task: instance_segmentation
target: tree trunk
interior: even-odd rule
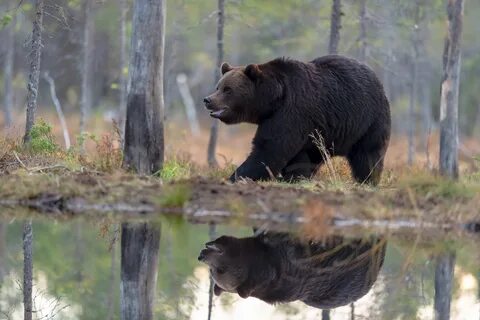
[[[359,53],[358,57],[359,61],[364,62],[366,61],[367,55],[367,27],[366,4],[367,0],[360,0],[359,3],[359,24],[360,28],[359,39]]]
[[[6,262],[6,236],[7,226],[4,222],[0,222],[0,290],[3,283],[4,276],[6,275],[6,267],[7,269]]]
[[[444,69],[444,76],[441,88],[440,115],[440,148],[439,165],[441,174],[453,178],[458,178],[458,99],[460,75],[461,55],[461,39],[463,19],[463,0],[448,0],[447,10],[448,22],[448,32],[445,44],[443,57]]]
[[[127,30],[126,30],[128,6],[127,0],[120,0],[120,15],[121,13],[120,22],[120,85],[119,114],[119,125],[121,132],[123,138],[125,130],[125,124],[127,101],[127,69],[128,65],[127,48]]]
[[[111,320],[115,319],[115,303],[116,281],[117,278],[116,273],[116,259],[117,261],[116,254],[118,234],[119,230],[118,229],[118,225],[115,225],[113,235],[112,244],[110,248],[111,259],[110,270],[110,290],[108,295],[107,306],[107,320]]]
[[[32,288],[33,266],[33,244],[32,225],[32,221],[24,222],[23,239],[24,267],[23,290],[24,314],[24,320],[32,320],[32,312],[33,308],[32,301]]]
[[[214,80],[215,84],[219,81],[220,77],[220,67],[223,61],[224,51],[223,41],[224,35],[224,4],[225,0],[218,0],[217,23],[217,62],[215,71],[214,76]],[[219,120],[213,118],[210,133],[207,155],[207,161],[210,167],[214,167],[218,165],[216,158],[216,147],[218,138],[218,134]]]
[[[330,29],[329,52],[327,53],[332,54],[338,54],[338,46],[340,38],[341,20],[342,13],[341,10],[341,0],[332,0],[331,24]]]
[[[92,81],[91,74],[91,65],[93,45],[92,33],[94,28],[93,11],[93,0],[85,0],[84,7],[84,15],[83,46],[83,58],[81,75],[82,79],[81,88],[80,123],[80,134],[85,132],[86,123],[91,109],[92,93],[91,85]]]
[[[161,169],[164,156],[164,131],[163,122],[164,116],[163,71],[166,9],[164,0],[136,0],[134,4],[131,49],[129,72],[129,89],[127,103],[127,112],[124,153],[124,167],[129,168],[141,174],[151,174]]]
[[[330,311],[329,309],[326,309],[322,310],[322,318],[320,319],[325,320],[330,320]]]
[[[69,150],[71,145],[70,138],[66,121],[61,105],[58,98],[56,94],[55,83],[53,79],[49,74],[48,72],[45,72],[43,77],[49,84],[51,97],[55,107],[62,128],[66,150]]]
[[[148,320],[153,319],[153,307],[157,277],[158,257],[160,241],[160,228],[144,223],[139,224],[131,223],[122,224],[121,247],[121,319],[126,320]]]
[[[419,37],[419,32],[420,4],[419,0],[416,0],[415,3],[414,24],[412,30],[412,46],[410,82],[410,93],[408,118],[408,153],[407,162],[409,166],[413,165],[415,154],[415,130],[416,124],[415,107],[417,99],[417,72]]]
[[[15,18],[13,18],[9,25],[6,28],[6,38],[4,43],[6,50],[4,65],[4,104],[5,126],[8,127],[12,125],[13,119],[12,113],[13,107],[13,75],[15,43],[14,38]]]
[[[187,76],[183,73],[177,74],[176,80],[185,108],[191,132],[193,136],[200,136],[200,128],[195,107],[195,104],[191,94],[187,79]]]
[[[25,144],[29,143],[31,138],[30,134],[35,121],[35,117],[37,105],[38,89],[40,69],[42,42],[43,16],[44,10],[44,0],[36,0],[35,5],[35,11],[36,13],[33,25],[32,38],[31,43],[29,79],[27,86],[27,98],[26,121],[26,127],[24,139]]]
[[[214,287],[214,281],[212,276],[210,273],[209,297],[208,304],[208,315],[207,320],[211,320],[212,318],[213,305]],[[216,238],[216,224],[210,222],[209,227],[209,237],[211,241],[215,240]]]
[[[355,320],[355,306],[353,301],[351,304],[350,302],[350,320]]]
[[[435,319],[438,320],[446,320],[450,319],[450,307],[452,290],[454,273],[455,259],[455,253],[443,253],[437,257],[436,261],[435,278],[435,297],[434,301]]]

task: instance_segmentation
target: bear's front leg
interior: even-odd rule
[[[269,180],[273,177],[277,177],[281,171],[288,163],[303,147],[308,138],[308,130],[304,127],[289,128],[283,125],[285,123],[274,117],[259,126],[252,143],[253,147],[251,154],[233,174],[230,178],[231,183],[243,178],[248,178],[255,181],[260,180]]]

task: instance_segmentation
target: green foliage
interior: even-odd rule
[[[468,181],[454,181],[443,177],[426,174],[419,174],[412,178],[408,178],[405,180],[400,182],[400,186],[410,188],[417,193],[425,195],[432,195],[444,198],[462,198],[464,199],[473,197],[480,192],[480,184],[476,183],[471,183]]]
[[[177,208],[182,207],[189,200],[191,195],[191,191],[189,186],[184,184],[178,184],[176,185],[167,185],[162,189],[160,198],[159,199],[159,203],[162,207],[169,208]]]
[[[8,14],[5,14],[4,16],[0,18],[0,30],[4,28],[10,24],[10,23],[13,19],[12,15]]]
[[[175,180],[186,179],[191,177],[193,169],[193,165],[190,161],[173,158],[175,159],[170,159],[165,162],[161,171],[160,171],[155,174],[161,177],[164,181],[169,182]]]
[[[59,148],[54,139],[52,132],[52,126],[42,120],[40,120],[33,126],[30,134],[31,140],[28,146],[30,151],[36,154],[52,154],[59,150]]]

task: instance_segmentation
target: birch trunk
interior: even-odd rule
[[[62,128],[66,150],[69,150],[71,145],[70,138],[66,121],[61,105],[58,98],[56,94],[55,83],[52,77],[50,76],[48,72],[44,72],[43,78],[49,83],[51,97],[55,107],[57,114],[59,118],[60,124]]]
[[[341,9],[341,0],[332,0],[332,6],[331,19],[330,32],[329,49],[328,54],[338,54],[338,45],[340,40],[341,18],[342,14]]]
[[[81,91],[80,120],[80,134],[85,132],[86,123],[91,109],[92,92],[91,85],[92,80],[91,77],[91,66],[93,43],[92,38],[92,34],[94,26],[92,5],[94,0],[85,0],[84,9],[85,22],[84,23],[83,46],[83,58],[81,76],[82,76]]]
[[[127,114],[125,132],[124,159],[123,166],[141,174],[151,174],[159,171],[162,167],[164,155],[164,128],[163,123],[164,117],[163,68],[165,32],[165,19],[166,9],[164,0],[136,0],[133,9],[133,18],[131,48],[129,71],[129,89],[127,101]]]
[[[33,303],[32,302],[32,288],[33,266],[33,243],[32,226],[32,222],[30,221],[24,223],[23,236],[23,248],[24,260],[23,291],[24,313],[24,320],[32,320]]]
[[[461,55],[461,40],[463,20],[463,0],[448,0],[447,10],[448,24],[448,32],[445,44],[443,57],[444,69],[444,76],[441,88],[440,115],[440,148],[439,165],[441,174],[455,179],[458,178],[458,100],[460,75]]]
[[[455,253],[444,253],[437,257],[436,261],[435,278],[435,293],[434,304],[435,320],[450,320],[450,307],[452,291],[454,273],[455,261]]]
[[[218,0],[217,23],[217,62],[215,71],[214,76],[214,80],[215,84],[219,81],[220,77],[220,67],[223,61],[224,51],[223,41],[224,37],[224,25],[225,13],[224,6],[225,0]],[[214,167],[218,165],[216,158],[216,148],[218,137],[219,119],[213,119],[211,127],[209,140],[207,154],[207,161],[210,167]]]
[[[367,57],[367,27],[366,4],[367,0],[360,0],[359,3],[359,24],[360,28],[359,39],[359,53],[358,58],[361,62],[365,62]]]
[[[417,70],[418,58],[419,34],[420,4],[419,0],[416,0],[415,3],[414,24],[412,30],[412,45],[410,81],[410,90],[409,105],[408,118],[409,116],[408,125],[408,151],[407,162],[409,166],[413,165],[414,160],[415,156],[415,130],[416,124],[415,107],[417,99]]]
[[[3,282],[4,277],[6,274],[6,261],[5,263],[6,255],[6,236],[7,226],[4,222],[0,222],[0,289],[1,289]]]
[[[159,246],[160,244],[160,228],[149,225],[145,223],[140,224],[128,223],[122,224],[121,247],[121,320],[148,320],[153,319],[153,309],[157,276]]]
[[[125,123],[127,103],[127,69],[128,65],[127,48],[127,39],[126,41],[127,34],[126,27],[127,19],[128,5],[127,0],[120,0],[120,15],[121,13],[120,22],[120,85],[119,114],[120,112],[119,120],[119,124],[123,139],[123,137],[125,130]]]
[[[13,119],[12,111],[13,109],[13,73],[15,44],[14,37],[15,18],[14,18],[6,28],[6,38],[5,43],[6,51],[4,65],[4,104],[5,126],[8,127],[12,125]]]
[[[24,143],[28,144],[31,138],[30,134],[35,121],[37,105],[38,89],[41,57],[42,43],[43,15],[44,11],[44,0],[36,0],[35,5],[35,19],[33,25],[31,44],[30,61],[29,80],[27,86],[27,98],[26,121],[26,127],[24,139]]]

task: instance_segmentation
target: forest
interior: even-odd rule
[[[0,319],[364,319],[480,319],[480,256],[476,247],[480,232],[480,98],[477,79],[480,75],[480,2],[460,0],[277,0],[0,0]],[[334,142],[327,146],[320,130],[308,131],[308,141],[321,159],[310,175],[288,180],[285,168],[300,154],[295,151],[279,168],[273,156],[302,126],[261,130],[270,118],[230,125],[218,120],[210,99],[225,86],[229,74],[240,71],[258,87],[263,83],[250,72],[270,72],[267,61],[302,61],[312,66],[314,59],[329,55],[346,57],[371,69],[383,87],[391,123],[381,159],[370,165],[367,177],[359,179],[350,157],[337,157]],[[348,91],[337,100],[353,105],[365,103]],[[316,94],[296,79],[292,81],[307,98]],[[273,146],[258,159],[258,149],[269,143]],[[285,141],[275,141],[281,132],[289,132]],[[273,91],[258,98],[260,102],[275,95]],[[249,280],[237,285],[242,273]],[[363,73],[359,83],[368,83]],[[294,111],[289,117],[300,119]]]

